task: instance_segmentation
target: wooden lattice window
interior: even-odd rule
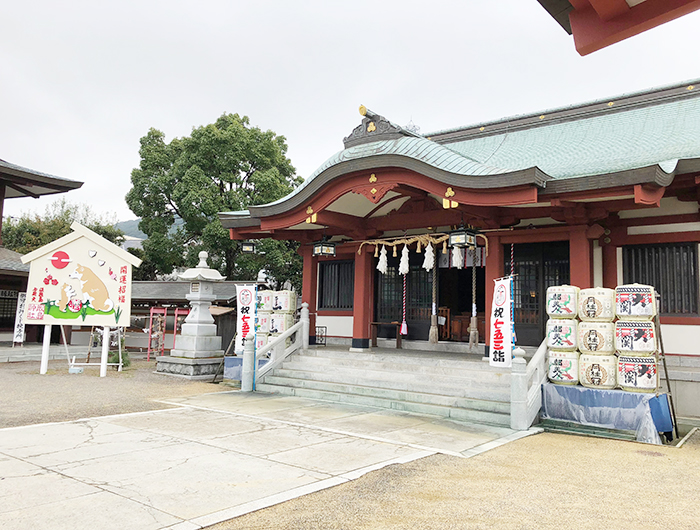
[[[698,266],[697,243],[677,243],[675,244],[640,245],[623,247],[623,277],[624,283],[639,283],[654,286],[661,297],[660,310],[661,315],[698,315]]]
[[[346,310],[350,311],[353,309],[354,289],[354,261],[350,260],[346,261],[339,261],[323,262],[319,263],[319,297],[318,308],[321,310]]]

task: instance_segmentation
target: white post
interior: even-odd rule
[[[48,368],[49,354],[50,344],[52,325],[46,324],[44,328],[44,332],[42,348],[42,354],[40,368],[40,374],[43,375],[47,373]]]
[[[244,345],[241,380],[241,392],[253,392],[253,384],[254,372],[256,361],[254,338],[251,334],[248,338],[244,339]]]
[[[303,302],[301,305],[300,321],[302,322],[302,346],[303,350],[307,350],[309,347],[310,321],[309,306],[308,302]]]
[[[102,347],[101,357],[100,372],[100,377],[106,377],[107,373],[107,366],[109,350],[110,342],[110,327],[104,326],[103,330]]]
[[[524,358],[525,352],[522,348],[518,347],[513,350],[514,357],[512,361],[511,374],[511,429],[516,430],[527,430],[530,428],[528,416],[528,408],[527,403],[528,395],[527,362]]]
[[[286,349],[286,345],[287,339],[278,340],[278,343],[274,346],[273,351],[272,357],[269,362],[276,360],[281,359],[284,355]]]

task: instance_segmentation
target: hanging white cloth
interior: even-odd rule
[[[388,270],[387,252],[385,246],[383,245],[380,253],[380,257],[376,268],[383,274],[386,274]]]
[[[409,251],[407,245],[404,245],[401,256],[399,267],[399,274],[406,275],[409,271]]]
[[[452,252],[452,266],[458,269],[462,269],[464,266],[464,256],[463,251],[461,247],[453,247]]]
[[[435,258],[433,249],[433,245],[429,243],[425,249],[424,257],[424,261],[422,267],[427,271],[432,270],[435,265]]]

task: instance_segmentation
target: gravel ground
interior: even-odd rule
[[[697,500],[700,493],[700,438],[698,434],[681,449],[602,439],[554,434],[541,434],[525,438],[469,459],[437,455],[406,464],[391,466],[344,484],[212,526],[208,530],[305,529],[343,530],[422,529],[583,529],[620,528],[641,529],[700,528]]]
[[[120,373],[110,367],[105,378],[99,378],[99,367],[87,367],[82,374],[68,374],[67,362],[63,360],[49,362],[49,369],[46,375],[39,375],[39,361],[10,363],[0,363],[0,428],[51,422],[67,421],[90,417],[171,408],[154,400],[230,390],[228,386],[199,382],[155,374],[155,361],[133,360],[131,366]]]
[[[438,455],[401,465],[393,465],[344,484],[212,526],[210,530],[301,529],[347,530],[418,529],[495,529],[628,528],[637,529],[700,528],[700,517],[696,504],[700,494],[700,430],[681,448],[554,434],[533,435],[469,459]],[[154,374],[155,362],[136,359],[122,374],[110,369],[106,378],[99,378],[99,368],[92,368],[79,375],[68,375],[65,361],[51,361],[47,376],[38,375],[39,362],[0,363],[0,427],[71,420],[89,417],[170,408],[153,400],[230,390],[230,387]]]

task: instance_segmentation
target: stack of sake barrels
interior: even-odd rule
[[[547,324],[547,344],[549,351],[549,363],[548,376],[553,383],[573,385],[580,384],[589,388],[612,389],[618,386],[624,390],[637,391],[653,391],[657,388],[656,351],[656,332],[652,319],[655,314],[654,288],[635,284],[619,286],[615,289],[599,288],[581,289],[567,285],[550,287],[547,292],[547,312],[550,318]]]
[[[619,319],[615,325],[615,342],[618,355],[618,384],[624,391],[653,392],[658,388],[657,349],[657,331],[653,320],[656,315],[657,306],[654,287],[637,284],[617,286],[616,291],[616,312]]]
[[[549,352],[549,360],[548,377],[554,384],[575,385],[579,383],[579,356],[577,336],[578,323],[577,318],[579,288],[575,286],[564,285],[547,288],[547,313],[550,317],[547,323],[547,344]]]
[[[271,338],[278,336],[288,330],[294,323],[294,314],[297,308],[297,299],[295,291],[276,291],[272,293],[272,312],[270,318],[270,323],[269,332]],[[287,339],[286,343],[291,344],[291,339]]]
[[[582,289],[579,294],[578,311],[580,320],[578,337],[581,354],[579,361],[579,370],[580,382],[584,387],[593,388],[612,389],[616,387],[617,358],[615,354],[614,332],[615,328],[615,290],[606,288]]]
[[[257,293],[256,331],[256,350],[266,345],[268,341],[270,332],[271,317],[273,309],[273,303],[274,291],[259,290]]]

